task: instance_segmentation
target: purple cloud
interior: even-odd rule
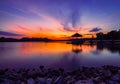
[[[102,30],[102,28],[96,27],[92,29],[88,32],[97,32],[101,30]]]
[[[0,35],[7,36],[25,36],[22,34],[18,34],[10,32],[0,31]]]

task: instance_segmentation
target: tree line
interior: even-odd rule
[[[102,32],[100,32],[96,34],[97,38],[97,39],[102,40],[120,40],[120,28],[117,32],[117,30],[113,30],[109,32],[106,34],[105,34]]]
[[[46,38],[29,38],[25,37],[20,39],[13,38],[9,38],[1,37],[0,40],[0,42],[30,42],[28,41],[32,42],[36,41],[34,42],[39,41],[46,41],[44,42],[52,41],[50,39]]]

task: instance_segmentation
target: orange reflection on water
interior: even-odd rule
[[[58,43],[54,42],[45,43],[43,42],[26,42],[28,43],[23,43],[21,47],[21,51],[20,49],[21,53],[21,54],[25,55],[36,54],[54,54],[66,52],[70,52],[72,47],[72,45],[70,44],[62,43],[58,42],[60,43],[56,42]]]
[[[91,51],[97,50],[96,49],[97,46],[95,45],[90,46],[89,44],[85,45],[86,44],[82,45],[82,49],[83,51],[81,52],[85,53],[89,53]]]
[[[73,49],[74,45],[65,43],[66,42],[45,42],[47,43],[43,42],[25,42],[27,43],[23,42],[25,43],[21,43],[20,48],[20,54],[25,55],[25,56],[29,55],[38,54],[36,55],[40,54],[39,55],[43,54],[46,55],[44,54],[50,55],[48,54],[52,55],[50,54],[56,54],[69,53],[73,52]],[[87,45],[80,45],[82,46],[78,45],[78,47],[80,47],[82,51],[81,53],[89,53],[91,51],[96,50],[96,45],[91,46]]]

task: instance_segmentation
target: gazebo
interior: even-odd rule
[[[71,36],[73,39],[78,39],[82,37],[82,35],[78,33],[76,33]]]
[[[72,44],[75,44],[76,45],[84,43],[84,40],[80,38],[82,38],[82,35],[78,33],[76,33],[71,36],[72,38]]]

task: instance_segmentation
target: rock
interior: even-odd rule
[[[92,68],[85,67],[81,67],[80,69],[68,72],[64,72],[64,70],[62,69],[56,70],[48,69],[50,70],[43,69],[45,70],[41,72],[38,70],[37,72],[36,69],[32,69],[32,71],[31,71],[24,69],[20,69],[19,71],[13,70],[6,70],[4,74],[5,75],[0,75],[0,84],[118,84],[118,83],[120,84],[120,72],[119,67],[112,67],[109,66],[105,67],[90,67]],[[30,77],[34,77],[34,78],[30,78]],[[37,79],[34,79],[35,77]],[[41,68],[42,70],[42,67]],[[27,79],[28,78],[30,79]]]
[[[46,84],[51,84],[52,82],[52,78],[51,80],[50,78],[46,80]]]
[[[37,77],[36,80],[37,83],[35,84],[45,84],[45,78],[43,78]]]
[[[68,79],[67,84],[74,84],[75,83],[75,79],[71,78],[71,80],[69,80]]]
[[[88,79],[90,80],[80,80],[74,83],[77,84],[94,84],[92,79]]]
[[[109,70],[105,70],[107,71],[104,71],[104,76],[109,77],[111,76],[111,72]]]
[[[35,84],[35,82],[33,78],[29,78],[27,81],[27,84]]]
[[[19,80],[14,83],[16,84],[22,84],[24,83],[20,83],[22,82]]]
[[[14,84],[12,80],[4,79],[5,80],[1,83],[0,84]]]
[[[100,77],[96,77],[95,79],[94,77],[94,81],[99,81],[100,79]]]
[[[70,76],[68,76],[63,79],[67,81],[70,80],[71,80],[72,77]]]
[[[55,81],[56,84],[63,84],[63,78],[64,77],[61,76],[57,77],[57,79]]]
[[[120,74],[117,74],[113,76],[112,77],[111,79],[115,81],[120,81]]]
[[[23,80],[20,84],[26,84]]]
[[[119,83],[112,80],[108,80],[107,84],[119,84]]]

